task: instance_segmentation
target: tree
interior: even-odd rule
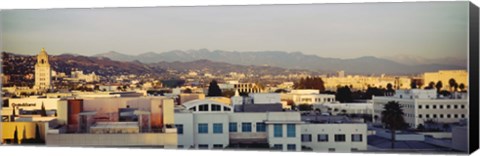
[[[393,90],[393,85],[390,83],[387,84],[387,89],[385,93],[386,93],[386,96],[393,96],[395,92],[394,88]]]
[[[343,86],[345,87],[341,87],[337,88],[336,96],[336,100],[343,103],[346,102],[351,102],[352,100],[352,93],[349,87],[347,86]]]
[[[425,130],[425,126],[423,124],[419,124],[417,127],[417,130],[424,131]]]
[[[229,98],[235,95],[235,90],[230,89],[228,90],[222,91],[222,94],[224,97],[228,97]]]
[[[309,111],[313,110],[313,106],[309,104],[299,104],[297,107],[299,111]]]
[[[448,84],[449,82],[449,88],[451,92],[454,91],[456,91],[458,87],[458,85],[455,79],[451,78],[451,80],[450,78]],[[452,90],[452,88],[454,89],[456,90]]]
[[[18,134],[17,125],[15,128],[14,134],[13,138],[14,136],[13,140],[13,144],[18,144],[18,140],[19,142],[18,138]]]
[[[416,89],[417,87],[417,85],[415,81],[411,81],[411,85],[410,83],[411,89]]]
[[[428,86],[423,89],[434,89],[435,85],[435,82],[431,81],[432,82],[429,82]]]
[[[212,80],[210,83],[208,90],[208,95],[206,96],[221,96],[222,94],[222,92],[216,80]]]
[[[391,144],[391,148],[393,149],[395,145],[395,137],[396,133],[395,132],[396,130],[400,130],[406,128],[406,124],[407,125],[403,116],[404,114],[402,107],[400,106],[398,102],[393,101],[389,101],[388,103],[384,105],[384,109],[381,113],[381,120],[383,124],[384,124],[386,128],[390,129],[392,141]]]
[[[189,88],[188,88],[184,90],[184,93],[192,93],[192,90]]]
[[[41,107],[41,112],[40,112],[42,117],[48,116],[47,115],[46,110],[45,109],[43,101]]]
[[[441,89],[443,86],[443,85],[442,81],[438,81],[435,86],[436,90],[437,88],[437,93],[439,93]]]
[[[41,142],[42,141],[40,133],[40,129],[38,125],[39,124],[36,124],[35,131],[35,140],[39,142]]]
[[[322,79],[319,77],[306,77],[305,79],[303,78],[300,79],[299,82],[294,83],[294,88],[297,89],[316,89],[320,91],[321,92],[325,91],[324,83]]]
[[[465,88],[465,85],[462,83],[460,83],[459,87],[460,91],[462,91],[463,92]]]
[[[284,89],[277,89],[273,92],[278,93],[287,93],[288,91]]]
[[[16,112],[15,111],[15,107],[13,107],[11,118],[10,117],[11,122],[14,122],[15,120]]]
[[[443,127],[444,131],[448,131],[448,130],[450,127],[450,125],[446,123],[445,122],[442,126],[442,129]]]

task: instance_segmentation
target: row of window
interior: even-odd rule
[[[209,132],[209,128],[208,123],[199,123],[197,127],[197,132],[200,134],[208,134]],[[274,137],[283,137],[283,125],[281,124],[274,124]],[[296,128],[295,124],[288,124],[286,125],[287,129],[287,137],[295,137],[296,135]],[[214,123],[212,124],[213,130],[213,134],[222,134],[223,132],[223,124],[221,123]],[[252,123],[250,122],[244,122],[241,124],[241,128],[242,132],[252,132]],[[257,122],[256,125],[256,132],[266,132],[266,125],[265,123]],[[238,132],[237,126],[237,122],[233,122],[229,123],[229,132]],[[177,133],[179,134],[183,134],[183,125],[181,124],[176,124],[175,126],[177,129]]]
[[[274,131],[274,137],[283,137],[283,125],[281,124],[275,124],[273,125]],[[287,124],[287,137],[295,137],[296,135],[296,131],[295,124]]]
[[[209,145],[207,144],[199,144],[198,147],[200,149],[208,149],[209,147]],[[221,149],[225,147],[221,144],[214,144],[213,147],[215,149]],[[180,144],[178,148],[183,148],[183,146],[180,147]]]
[[[332,102],[335,100],[332,98],[323,98],[323,99],[321,98],[301,98],[301,102],[312,102],[313,100],[314,99],[316,103],[317,102]]]
[[[221,110],[222,106],[220,105],[218,105],[214,104],[210,105],[210,109],[208,104],[203,104],[198,106],[198,111],[223,111]],[[225,111],[231,111],[231,109],[227,107],[224,106],[223,109]],[[189,108],[191,109],[189,110],[196,111],[196,107],[191,107],[193,108]]]
[[[242,132],[252,132],[252,123],[250,122],[242,122],[241,124],[241,128]],[[257,122],[256,125],[256,132],[266,132],[266,125],[265,123]],[[237,122],[230,122],[229,125],[229,132],[239,132],[237,128]]]
[[[287,144],[287,151],[296,151],[296,145],[294,144]],[[283,150],[283,144],[274,144],[273,147],[275,150]]]
[[[437,117],[442,118],[460,118],[458,117],[463,118],[465,118],[465,114],[452,114],[454,115],[450,114],[445,114],[447,115],[441,114],[432,114],[430,117],[430,114],[425,114],[425,118],[439,118]],[[423,118],[423,116],[424,115],[420,114],[419,113],[418,118]]]
[[[442,109],[446,108],[444,109],[449,109],[453,108],[454,109],[458,109],[460,106],[460,109],[465,109],[465,105],[438,105],[438,108],[437,105],[418,105],[418,109],[431,109],[429,108],[436,109]]]
[[[317,137],[317,142],[329,142],[329,135],[327,134],[318,134]],[[337,142],[345,142],[346,140],[346,135],[344,134],[335,134],[334,137],[334,141]],[[354,142],[362,142],[363,140],[362,134],[352,134],[351,137],[351,141]],[[302,134],[301,137],[301,141],[304,142],[312,142],[312,134]]]
[[[198,133],[201,134],[205,134],[209,133],[209,128],[207,123],[199,123],[198,126]],[[215,134],[219,134],[223,133],[223,124],[221,123],[213,123],[213,133]]]

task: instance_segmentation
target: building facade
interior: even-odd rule
[[[384,105],[391,101],[395,101],[399,103],[402,107],[404,112],[404,118],[411,128],[416,128],[420,124],[425,125],[425,122],[429,121],[433,121],[437,123],[455,123],[460,122],[468,118],[468,100],[466,96],[460,96],[460,98],[440,98],[438,97],[435,89],[429,90],[415,89],[410,90],[397,90],[394,96],[389,97],[383,96],[374,96],[372,99],[373,103],[374,115],[373,119],[380,123],[381,113],[384,109]]]
[[[51,79],[52,75],[52,71],[49,62],[48,54],[46,53],[45,49],[42,48],[41,52],[37,55],[37,61],[35,65],[35,84],[34,88],[40,90],[45,90],[52,89],[52,83]]]

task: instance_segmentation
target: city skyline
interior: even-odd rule
[[[465,9],[468,3],[456,2],[423,2],[418,3],[338,4],[291,5],[227,6],[185,7],[119,8],[89,9],[13,10],[2,11],[2,25],[4,50],[21,54],[35,54],[40,48],[45,47],[53,54],[71,53],[89,56],[112,51],[133,55],[149,52],[162,52],[174,50],[202,49],[234,51],[272,51],[301,52],[320,56],[345,59],[366,56],[373,56],[390,58],[399,56],[435,59],[445,58],[466,59],[467,45],[467,13]]]

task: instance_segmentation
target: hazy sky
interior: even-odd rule
[[[37,54],[43,46],[50,54],[71,53],[90,55],[113,51],[129,54],[138,54],[151,51],[158,52],[207,48],[211,50],[246,51],[258,51],[275,50],[291,52],[298,51],[309,54],[316,54],[323,57],[350,58],[362,56],[386,56],[405,55],[431,58],[442,57],[467,58],[468,24],[468,2],[422,2],[420,3],[375,3],[351,4],[282,5],[242,6],[178,7],[132,8],[27,10],[16,10],[2,11],[2,26],[3,50],[23,54]]]

